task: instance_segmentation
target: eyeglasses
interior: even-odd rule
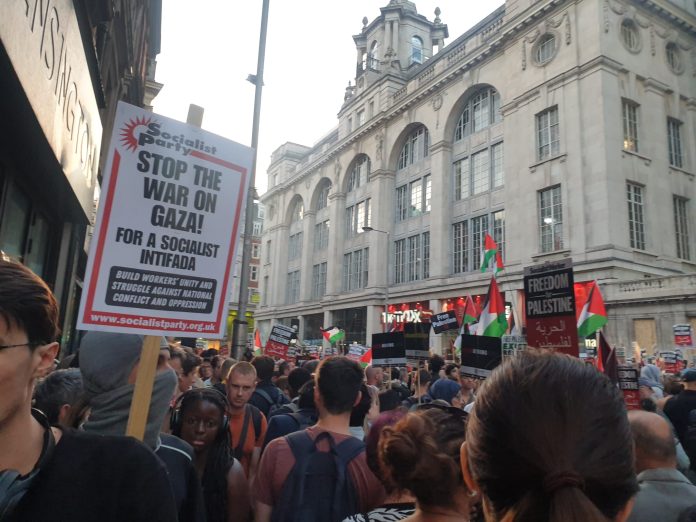
[[[26,343],[22,343],[10,345],[0,345],[0,350],[2,350],[16,347],[25,346],[32,347],[39,346],[43,343],[32,342],[28,342]]]
[[[438,409],[447,413],[455,417],[464,421],[468,420],[468,413],[462,409],[451,406],[447,406],[439,404],[427,403],[417,405],[416,409],[417,411],[433,409]]]

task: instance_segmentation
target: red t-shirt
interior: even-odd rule
[[[264,451],[261,458],[258,471],[254,480],[252,489],[256,501],[260,502],[269,506],[275,506],[280,498],[283,487],[295,463],[292,451],[284,437],[281,437],[270,442]],[[380,482],[371,471],[367,465],[365,452],[363,451],[347,465],[359,500],[360,512],[366,512],[380,505],[385,497],[385,492]],[[318,435],[326,430],[314,426],[304,430],[314,439]],[[337,445],[347,439],[350,435],[329,432]],[[319,447],[320,450],[328,451],[328,444],[322,442]]]

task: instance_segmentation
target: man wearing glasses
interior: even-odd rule
[[[55,298],[44,282],[24,266],[0,259],[0,521],[25,520],[100,520],[175,521],[177,517],[172,493],[164,467],[151,451],[130,437],[102,437],[66,429],[51,428],[44,414],[30,408],[35,381],[52,366],[58,350],[58,308]]]

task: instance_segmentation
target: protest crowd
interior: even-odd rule
[[[608,370],[609,360],[602,371],[580,359],[548,350],[527,349],[505,359],[485,380],[473,379],[458,365],[434,354],[419,367],[383,368],[340,355],[301,362],[257,355],[237,361],[162,337],[143,441],[126,436],[144,337],[130,334],[87,331],[77,353],[58,362],[58,304],[46,284],[23,265],[0,260],[0,520],[5,521],[322,521],[594,521],[696,521],[696,368],[668,377],[655,365],[643,364],[638,382],[641,407],[628,409],[623,393]]]

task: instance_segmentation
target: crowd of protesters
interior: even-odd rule
[[[62,361],[56,370],[58,306],[49,288],[24,266],[0,260],[0,522],[56,520],[361,522],[368,521],[631,521],[696,522],[696,369],[687,370],[677,378],[665,378],[658,367],[645,365],[640,378],[641,409],[627,412],[621,391],[606,376],[577,359],[545,351],[528,350],[506,360],[484,382],[462,375],[458,366],[434,354],[424,368],[382,370],[338,355],[298,366],[264,356],[238,361],[162,338],[143,441],[126,436],[143,341],[142,336],[89,331],[82,340],[78,355]]]

